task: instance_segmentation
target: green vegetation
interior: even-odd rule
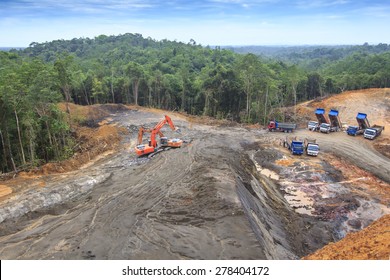
[[[0,164],[2,172],[6,172],[69,156],[72,152],[71,145],[70,128],[65,114],[61,113],[54,104],[60,101],[85,105],[100,103],[124,103],[179,111],[251,123],[258,122],[264,124],[271,118],[284,119],[279,108],[346,90],[390,86],[390,46],[383,44],[372,46],[366,44],[362,46],[266,48],[266,53],[259,55],[259,47],[234,48],[202,47],[192,40],[188,44],[166,40],[158,41],[136,34],[125,34],[118,36],[99,36],[93,39],[85,38],[38,43],[33,43],[26,49],[0,52],[0,143],[1,151]]]
[[[46,161],[62,159],[68,157],[70,140],[69,134],[69,126],[55,104],[63,99],[57,85],[59,77],[52,64],[43,63],[40,59],[32,59],[24,60],[15,54],[2,52],[0,56],[0,143],[1,150],[0,157],[0,164],[2,172],[14,171],[34,166]]]

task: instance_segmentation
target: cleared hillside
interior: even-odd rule
[[[317,108],[324,108],[327,112],[331,109],[339,109],[341,121],[347,125],[356,125],[356,116],[358,112],[367,113],[370,124],[385,125],[385,129],[380,137],[371,142],[367,140],[366,142],[373,145],[377,150],[388,157],[390,156],[390,89],[385,88],[383,89],[370,89],[353,91],[349,91],[319,100],[315,100],[302,103],[297,106],[297,111],[300,117],[305,120],[315,119],[314,110]],[[385,215],[366,228],[358,232],[349,234],[344,238],[338,242],[330,244],[310,255],[303,259],[325,259],[329,260],[344,259],[389,259],[390,255],[390,215]]]

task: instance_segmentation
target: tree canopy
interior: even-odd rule
[[[65,117],[54,105],[60,101],[85,105],[101,103],[122,103],[181,111],[193,114],[232,119],[236,121],[265,123],[271,118],[283,118],[278,109],[299,102],[347,90],[390,86],[390,46],[385,44],[354,46],[269,48],[267,54],[259,54],[257,47],[246,47],[246,52],[242,49],[200,46],[193,39],[188,43],[164,40],[159,41],[129,33],[117,36],[100,35],[94,38],[79,38],[41,43],[32,42],[27,49],[0,52],[0,121],[1,171],[6,172],[15,169],[19,166],[34,165],[40,162],[54,160],[69,156],[71,149],[70,127]]]

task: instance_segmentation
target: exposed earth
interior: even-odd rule
[[[389,130],[373,141],[357,137],[351,137],[339,132],[327,135],[300,129],[292,134],[300,138],[316,138],[321,148],[319,157],[293,156],[281,144],[285,134],[254,127],[245,127],[231,122],[192,117],[170,112],[119,105],[103,105],[90,107],[73,106],[71,114],[74,118],[85,116],[84,127],[78,127],[75,132],[80,140],[77,154],[67,162],[49,164],[39,169],[21,173],[13,179],[6,175],[0,183],[0,259],[298,259],[306,256],[316,259],[388,259],[390,254],[390,187]],[[390,90],[378,89],[365,92],[346,93],[320,101],[321,103],[309,102],[298,106],[297,111],[303,122],[315,114],[313,108],[332,106],[335,98],[339,98],[336,104],[346,104],[342,112],[342,121],[353,122],[357,112],[364,112],[378,124],[389,125]],[[168,114],[182,131],[179,135],[166,127],[162,130],[167,137],[178,137],[184,140],[184,147],[163,152],[150,159],[136,157],[134,150],[139,125],[153,127],[164,115]],[[378,111],[371,111],[367,103],[361,109],[358,102],[352,104],[349,98],[354,94],[363,96],[369,94]]]

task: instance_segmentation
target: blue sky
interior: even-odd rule
[[[84,37],[92,38],[101,34],[116,35],[127,33],[139,33],[144,36],[159,40],[164,39],[188,42],[193,39],[200,45],[274,45],[337,44],[390,43],[390,1],[380,0],[218,0],[193,1],[175,0],[168,1],[146,0],[90,0],[86,1],[66,0],[0,0],[0,47],[26,47],[32,42],[44,42],[59,39],[68,39]]]

